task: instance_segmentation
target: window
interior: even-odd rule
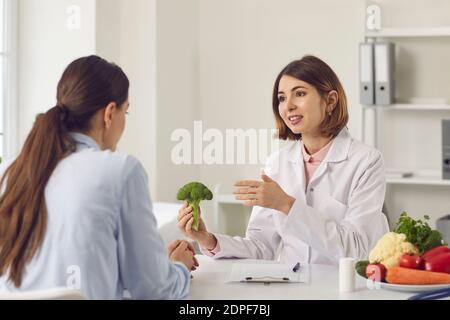
[[[16,38],[17,0],[0,0],[0,155],[3,160],[15,156],[16,148],[16,131],[17,127],[16,122],[16,111],[17,109],[15,96],[16,94],[16,78]]]

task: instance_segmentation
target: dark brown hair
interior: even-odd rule
[[[128,99],[129,80],[120,67],[97,56],[88,56],[74,61],[66,68],[58,84],[57,93],[57,105],[43,114],[38,115],[34,124],[19,155],[6,171],[0,181],[0,185],[4,190],[0,198],[0,277],[7,273],[9,278],[16,287],[20,287],[25,266],[30,262],[42,244],[46,230],[47,212],[44,196],[45,187],[52,173],[60,160],[74,152],[76,145],[70,134],[71,131],[84,132],[90,129],[91,119],[97,112],[114,101],[119,109]]]
[[[321,124],[321,135],[328,137],[334,137],[347,125],[348,119],[348,112],[346,94],[335,72],[323,61],[315,56],[308,55],[299,60],[296,60],[287,65],[278,75],[275,82],[273,93],[272,105],[278,131],[278,137],[283,140],[297,140],[301,139],[301,134],[296,134],[291,131],[284,122],[279,113],[279,103],[278,96],[280,79],[285,75],[290,76],[302,81],[306,82],[314,87],[322,98],[326,98],[330,91],[335,90],[338,96],[338,101],[336,106],[332,112],[331,116],[325,118]]]

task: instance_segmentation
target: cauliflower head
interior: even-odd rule
[[[388,269],[395,266],[398,266],[400,257],[405,253],[413,253],[418,254],[419,252],[418,248],[411,243],[406,241],[406,235],[401,233],[389,232],[382,237],[377,243],[369,255],[369,259],[370,263],[380,263],[384,265]]]

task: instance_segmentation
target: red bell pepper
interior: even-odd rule
[[[427,260],[439,255],[446,253],[450,253],[450,247],[446,246],[438,246],[424,253],[421,257],[423,260],[427,261]]]
[[[431,259],[429,256],[425,262],[425,270],[428,271],[447,273],[449,273],[450,275],[450,252],[446,252],[448,253],[443,253],[439,255],[432,256]]]

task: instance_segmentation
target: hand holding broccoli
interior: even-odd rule
[[[201,211],[199,207],[199,225],[197,231],[193,230],[192,226],[194,221],[193,216],[193,208],[186,201],[179,211],[178,218],[178,228],[188,237],[198,242],[201,247],[208,250],[211,250],[215,248],[217,244],[217,240],[213,234],[208,232],[204,223],[201,217]]]
[[[208,232],[204,223],[201,217],[201,210],[199,206],[199,198],[203,198],[208,200],[212,199],[212,193],[207,187],[200,183],[196,182],[191,182],[179,190],[177,197],[180,200],[184,200],[186,201],[179,211],[178,220],[178,228],[188,237],[198,242],[200,246],[208,250],[216,248],[217,240],[214,235]]]
[[[199,225],[199,205],[202,200],[212,200],[213,196],[212,192],[203,184],[199,182],[190,182],[179,189],[177,196],[177,200],[186,200],[191,207],[192,205],[193,211],[193,221],[192,228],[194,231],[198,231]]]

